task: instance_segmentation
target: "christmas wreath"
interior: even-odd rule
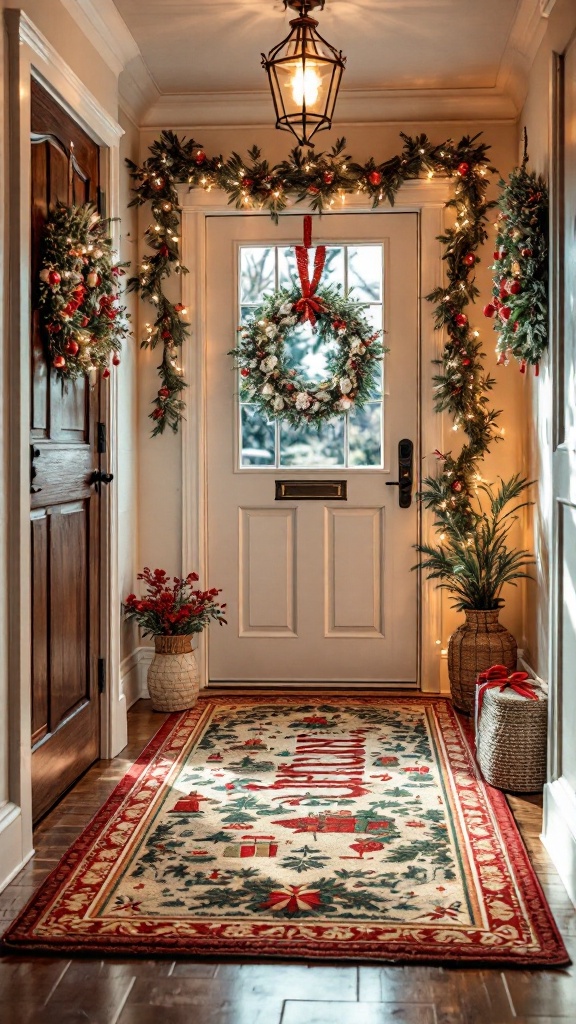
[[[315,251],[313,279],[309,280],[308,253],[311,242],[311,218],[304,219],[304,245],[295,248],[300,288],[281,289],[269,295],[241,329],[241,342],[230,354],[235,356],[241,379],[241,397],[260,408],[266,415],[284,419],[296,426],[305,420],[319,425],[334,416],[345,413],[355,405],[360,407],[374,394],[377,381],[377,366],[386,351],[380,340],[381,331],[375,331],[362,312],[363,306],[343,296],[339,289],[327,287],[318,290],[326,254],[325,246],[318,246]],[[311,381],[295,368],[289,366],[286,356],[286,343],[295,327],[307,321],[317,333],[318,340],[328,346],[328,377],[320,382]]]
[[[129,334],[129,317],[118,298],[118,279],[124,272],[123,265],[115,262],[109,230],[109,221],[103,220],[92,203],[69,207],[59,203],[49,216],[44,237],[40,268],[39,304],[46,333],[48,360],[62,381],[74,380],[86,373],[92,376],[101,368],[104,379],[110,376],[110,365],[119,366],[122,339]]]
[[[512,171],[508,183],[501,181],[502,193],[498,203],[499,211],[496,223],[497,231],[494,254],[493,299],[484,307],[484,315],[495,320],[494,328],[498,335],[496,351],[500,354],[497,362],[507,364],[510,356],[519,361],[521,372],[525,372],[527,364],[534,365],[537,374],[539,362],[548,343],[548,251],[547,238],[548,216],[548,192],[543,178],[527,170],[527,142],[526,133],[522,165]]]

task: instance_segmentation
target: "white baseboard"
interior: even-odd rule
[[[0,809],[0,892],[12,881],[34,854],[34,850],[24,840],[23,824],[21,808],[12,803],[6,803]]]
[[[561,777],[553,782],[546,784],[544,788],[544,807],[542,841],[556,868],[572,902],[576,907],[576,795],[571,785],[565,777]]]
[[[140,646],[132,651],[121,663],[120,670],[121,689],[126,701],[127,709],[139,699],[148,699],[149,695],[147,687],[147,672],[154,653],[154,647]]]

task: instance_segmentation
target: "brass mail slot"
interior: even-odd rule
[[[347,500],[347,480],[297,480],[278,480],[274,483],[276,487],[275,500]]]

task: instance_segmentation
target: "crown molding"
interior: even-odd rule
[[[119,78],[119,106],[135,124],[139,125],[143,115],[158,99],[160,92],[143,60],[138,45],[112,0],[59,0],[86,36],[95,46],[98,52],[107,65]]]
[[[502,59],[496,83],[498,90],[509,96],[520,114],[527,95],[531,68],[547,29],[547,17],[551,10],[555,0],[520,0],[515,18]],[[544,7],[548,7],[548,14],[544,12]]]
[[[421,90],[342,90],[338,96],[336,129],[341,125],[431,121],[460,121],[465,119],[499,121],[516,121],[519,111],[509,96],[497,89],[477,89]],[[176,128],[193,126],[204,127],[269,127],[273,122],[274,113],[270,94],[263,90],[258,92],[163,94],[147,109],[140,122],[142,128],[154,128],[169,125]]]

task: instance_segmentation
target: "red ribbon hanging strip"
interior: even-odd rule
[[[316,247],[314,262],[314,271],[312,281],[310,281],[308,263],[308,251],[312,246],[312,218],[308,214],[304,217],[303,238],[303,245],[295,247],[296,262],[301,286],[301,298],[295,302],[293,308],[299,314],[301,323],[309,321],[312,327],[316,324],[316,316],[324,310],[324,305],[321,299],[315,295],[324,268],[326,256],[326,246],[320,246]]]

